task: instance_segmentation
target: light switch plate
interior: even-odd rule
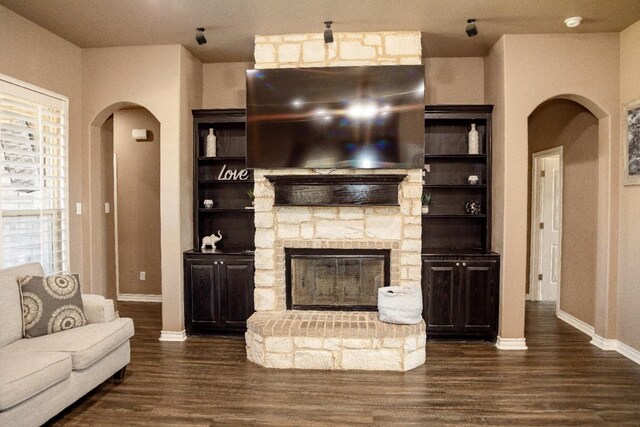
[[[146,272],[144,271],[140,271],[139,276],[140,280],[142,280],[142,281],[146,280]]]
[[[82,213],[82,204],[80,203],[76,203],[76,213],[77,215],[81,215]]]
[[[110,213],[110,203],[108,202],[107,201],[104,205],[104,209],[106,214]]]

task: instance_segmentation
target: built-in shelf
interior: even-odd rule
[[[199,185],[200,184],[213,184],[217,185],[224,184],[237,184],[250,183],[254,183],[254,180],[250,180],[248,179],[246,180],[198,180]]]
[[[234,157],[199,157],[198,160],[201,161],[245,161],[245,157],[242,157],[236,156]]]
[[[423,184],[423,188],[431,188],[438,189],[436,188],[455,189],[483,189],[487,188],[485,184]]]
[[[431,217],[434,218],[486,218],[486,214],[433,214],[429,213],[427,214],[422,214],[422,217],[425,218]]]
[[[470,160],[485,160],[488,156],[485,154],[425,154],[425,159],[449,159]]]
[[[243,212],[252,213],[252,215],[254,211],[253,207],[248,208],[250,207],[245,208],[239,207],[241,208],[198,208],[199,212],[204,213],[214,213],[235,212]]]

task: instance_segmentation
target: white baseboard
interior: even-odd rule
[[[185,330],[179,331],[168,331],[162,330],[160,336],[159,341],[172,342],[179,342],[186,341],[187,337],[186,332]]]
[[[615,350],[616,351],[634,362],[640,365],[640,351],[633,348],[621,342],[616,340],[617,344]]]
[[[162,302],[162,295],[142,294],[126,294],[120,293],[117,298],[118,301],[131,302]]]
[[[610,351],[616,351],[618,341],[614,339],[606,339],[594,333],[593,332],[592,337],[591,344],[603,350]]]
[[[498,336],[496,343],[496,347],[501,350],[527,350],[528,348],[526,345],[526,338],[502,338]]]
[[[557,317],[570,325],[584,333],[592,338],[594,335],[594,327],[561,310],[558,310]]]

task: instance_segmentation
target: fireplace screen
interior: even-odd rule
[[[389,285],[389,262],[390,254],[388,250],[314,249],[286,249],[287,293],[287,305],[288,309],[376,310],[378,288]]]

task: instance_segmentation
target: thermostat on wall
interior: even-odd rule
[[[147,129],[133,129],[132,132],[132,137],[137,140],[146,140],[147,138],[147,133],[148,133]]]

